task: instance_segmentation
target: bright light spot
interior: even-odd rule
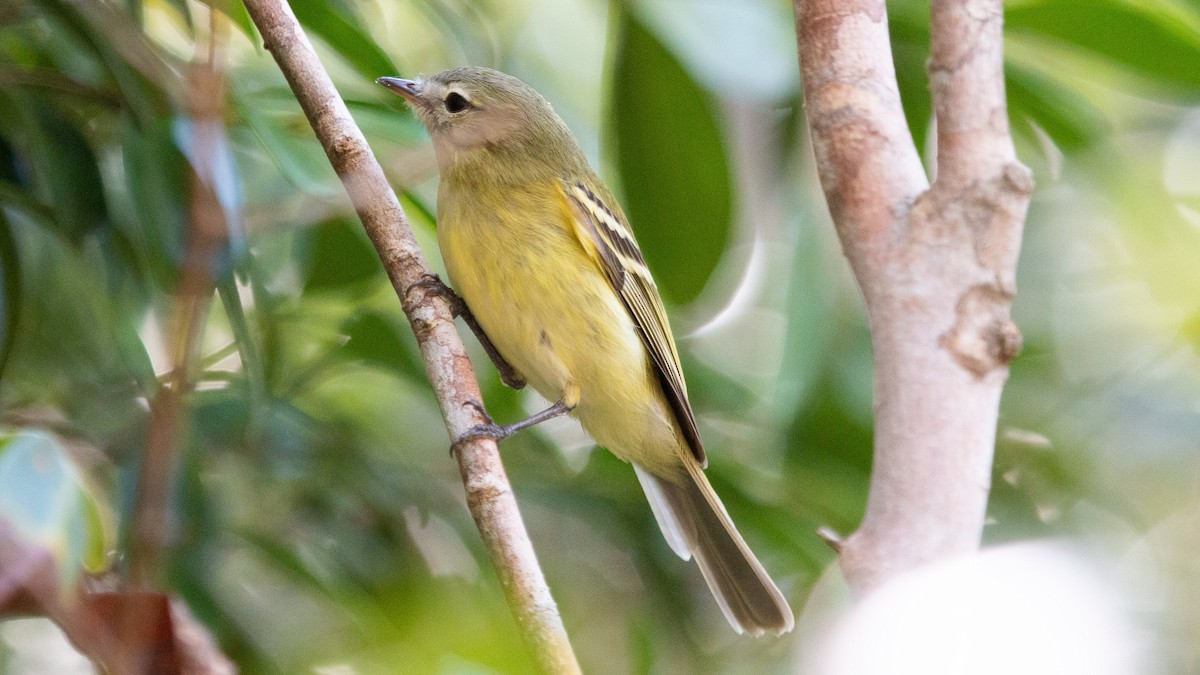
[[[899,577],[864,599],[835,627],[814,672],[818,675],[860,675],[866,673],[941,675],[969,673],[976,675],[1125,675],[1142,672],[1136,656],[1140,645],[1112,586],[1093,565],[1061,547],[1041,544],[1018,544],[939,564]]]

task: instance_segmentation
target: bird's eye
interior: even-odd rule
[[[464,111],[471,106],[466,98],[456,92],[451,92],[444,100],[444,105],[447,111],[451,113],[459,113]]]

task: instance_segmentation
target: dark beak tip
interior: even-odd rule
[[[419,87],[416,81],[393,77],[379,77],[374,81],[378,84],[406,98],[413,99],[419,96]]]

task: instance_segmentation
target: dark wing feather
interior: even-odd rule
[[[706,457],[689,401],[676,347],[659,294],[632,233],[594,191],[582,182],[563,181],[564,196],[571,212],[575,231],[585,249],[598,264],[634,320],[646,349],[650,354],[663,390],[687,442],[699,464],[706,467]]]

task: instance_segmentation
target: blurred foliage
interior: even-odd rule
[[[732,187],[721,133],[709,97],[657,39],[627,12],[616,32],[619,36],[612,76],[619,85],[612,88],[613,125],[617,142],[618,163],[630,219],[639,224],[640,244],[644,245],[648,259],[661,280],[659,284],[665,300],[688,301],[700,292],[726,246],[732,207]],[[680,249],[674,245],[683,240],[692,245]]]
[[[84,481],[73,459],[61,444],[43,431],[24,430],[16,433],[0,435],[0,512],[19,538],[48,551],[57,563],[60,578],[70,582],[83,570],[98,572],[104,569],[112,543],[102,505]]]
[[[13,435],[0,450],[0,518],[34,523],[73,560],[92,564],[110,512],[125,542],[150,419],[148,404],[168,370],[177,288],[188,244],[191,176],[209,176],[231,223],[227,249],[213,270],[217,302],[209,308],[173,486],[168,561],[158,583],[182,597],[245,673],[523,672],[529,668],[486,553],[479,543],[413,338],[375,257],[303,116],[240,5],[182,0],[76,3],[65,0],[9,0],[0,11],[0,412]],[[622,197],[676,320],[688,379],[710,452],[712,480],[745,535],[798,609],[833,556],[813,533],[819,525],[850,533],[864,508],[870,461],[870,338],[818,188],[799,104],[790,4],[781,0],[600,2],[342,1],[292,3],[394,183],[434,265],[436,171],[424,132],[396,98],[371,83],[377,75],[430,73],[465,62],[495,66],[528,80],[551,100]],[[1195,532],[1200,406],[1200,10],[1184,0],[1022,0],[1008,6],[1007,85],[1019,153],[1039,179],[1022,258],[1016,311],[1027,345],[1012,371],[1001,414],[987,542],[1061,536],[1093,550],[1152,597],[1133,608],[1157,642],[1161,673],[1200,669],[1194,634],[1196,562],[1186,552]],[[806,636],[750,642],[730,632],[694,567],[676,560],[662,540],[631,471],[565,421],[506,441],[505,461],[566,623],[587,672],[768,672],[785,670]],[[918,147],[929,144],[927,5],[898,1],[889,16],[901,93]],[[228,161],[199,167],[186,100],[188,62],[205,56],[214,40],[228,69],[223,132]],[[492,414],[508,421],[542,404],[532,395],[505,389],[470,340]],[[47,444],[49,465],[21,453],[18,441]],[[61,442],[100,449],[85,459],[50,448]],[[13,640],[0,640],[0,671],[16,661]],[[104,552],[122,574],[121,543]],[[54,482],[34,501],[38,477]]]

